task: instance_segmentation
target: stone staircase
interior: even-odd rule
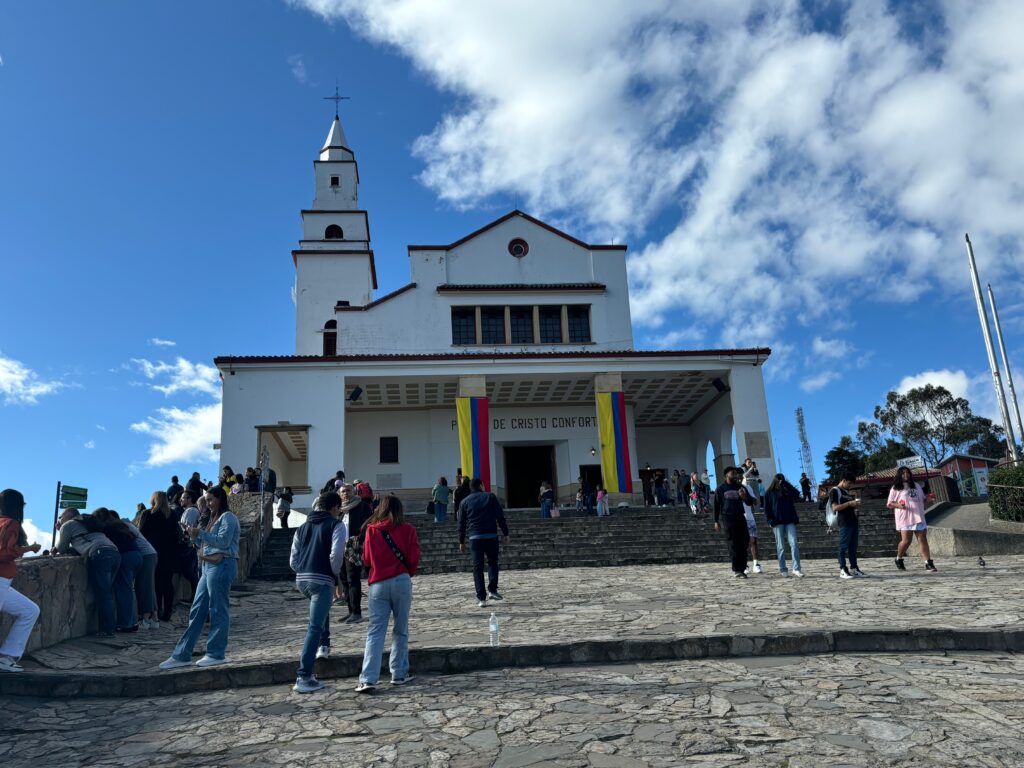
[[[564,510],[560,519],[541,520],[537,510],[512,510],[506,513],[511,539],[501,550],[501,565],[504,570],[575,567],[593,567],[700,562],[727,562],[728,555],[723,533],[713,531],[713,517],[694,517],[686,507],[616,509],[610,517],[601,518],[572,510]],[[452,514],[441,525],[415,510],[406,520],[416,525],[422,550],[419,573],[429,574],[471,571],[471,556],[459,553],[457,525]],[[861,508],[860,557],[893,557],[897,540],[891,512],[879,502],[868,502]],[[827,559],[836,557],[837,534],[826,532],[822,514],[814,504],[799,504],[798,540],[802,559]],[[254,578],[275,580],[294,578],[287,561],[293,532],[275,529],[251,573]],[[767,569],[776,569],[774,538],[761,513],[757,512],[761,561]]]

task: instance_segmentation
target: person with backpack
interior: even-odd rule
[[[343,470],[338,470],[335,475],[326,482],[320,493],[336,492],[340,492],[341,486],[345,484],[345,474]]]
[[[342,569],[347,530],[344,522],[338,519],[342,507],[341,498],[338,493],[330,492],[321,495],[303,524],[295,532],[292,542],[289,564],[295,575],[296,589],[309,599],[309,616],[306,634],[300,655],[296,682],[292,689],[297,693],[306,694],[321,690],[324,686],[314,675],[315,660],[329,658],[330,646],[330,611],[334,589]]]
[[[745,510],[752,500],[747,489],[740,481],[742,477],[741,470],[731,466],[724,470],[725,481],[715,490],[714,509],[714,529],[718,531],[724,528],[729,547],[731,565],[734,578],[747,578],[747,551],[749,544],[749,534]]]
[[[24,497],[18,490],[6,489],[0,492],[0,615],[7,615],[15,620],[0,644],[0,672],[20,673],[25,671],[18,662],[25,651],[31,632],[38,618],[40,610],[38,605],[11,586],[17,570],[15,561],[29,552],[38,553],[42,547],[37,543],[29,545],[22,525],[25,502]]]
[[[928,573],[936,573],[937,569],[931,558],[927,537],[927,523],[925,517],[925,491],[922,485],[916,482],[909,467],[900,467],[897,471],[895,481],[890,490],[886,506],[895,512],[896,528],[900,535],[895,564],[898,570],[905,571],[904,556],[913,538],[917,539],[920,551],[925,561],[925,568]]]
[[[340,621],[347,624],[354,624],[362,622],[362,580],[364,567],[363,552],[366,524],[373,514],[373,509],[365,500],[356,495],[351,485],[344,485],[341,489],[341,512],[348,531],[348,538],[345,549],[345,560],[341,576],[343,595],[349,614]]]
[[[116,624],[116,611],[113,593],[113,586],[121,561],[120,553],[112,541],[95,527],[85,525],[87,521],[77,509],[68,508],[62,511],[58,520],[59,539],[52,553],[56,555],[76,554],[86,559],[89,582],[92,588],[98,617],[98,637],[113,637]]]
[[[458,512],[460,552],[466,553],[466,541],[467,532],[472,551],[474,584],[479,607],[485,607],[488,596],[493,600],[503,600],[502,595],[498,591],[499,565],[499,550],[498,531],[500,527],[505,544],[509,539],[509,530],[501,505],[494,494],[484,491],[481,478],[473,478],[471,482],[472,493],[463,501]],[[488,581],[485,589],[483,571],[485,557],[488,565]]]
[[[367,523],[363,551],[364,562],[369,571],[369,618],[362,670],[355,690],[359,693],[370,693],[375,689],[380,676],[383,648],[389,622],[393,615],[392,642],[389,660],[392,685],[402,685],[414,679],[409,673],[408,627],[412,601],[412,579],[415,575],[420,559],[420,547],[415,526],[405,522],[402,502],[395,496],[389,493],[382,500],[379,506]]]
[[[799,578],[803,577],[796,534],[796,528],[799,522],[795,502],[799,497],[799,493],[785,478],[783,474],[775,474],[774,480],[767,490],[765,496],[764,513],[775,539],[780,572],[783,577],[788,577],[784,545],[784,539],[788,540],[793,567],[793,575]]]
[[[826,504],[826,517],[835,516],[835,521],[839,531],[838,556],[840,568],[839,576],[843,579],[860,578],[866,576],[859,568],[857,560],[857,550],[859,535],[858,508],[861,500],[854,497],[847,491],[855,481],[855,475],[848,474],[830,491]],[[847,556],[850,560],[847,568]]]

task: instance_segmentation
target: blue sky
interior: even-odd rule
[[[49,531],[56,480],[90,487],[90,500],[128,512],[176,474],[216,473],[208,436],[216,427],[217,384],[210,365],[216,354],[289,353],[294,348],[291,251],[300,235],[298,211],[312,200],[312,162],[330,123],[335,78],[352,100],[342,105],[345,130],[361,164],[361,202],[369,211],[382,293],[407,282],[406,243],[452,241],[517,205],[585,239],[629,243],[635,338],[640,348],[771,345],[776,352],[766,371],[774,437],[784,472],[798,472],[794,408],[804,406],[819,475],[824,453],[894,387],[927,381],[945,384],[994,417],[993,394],[966,272],[962,232],[971,231],[983,273],[996,286],[1012,361],[1024,359],[1020,179],[1024,177],[1024,151],[1017,137],[1024,114],[1024,57],[1013,33],[1024,25],[1020,3],[916,4],[721,1],[704,7],[653,0],[629,4],[396,2],[254,0],[246,3],[109,4],[25,3],[0,6],[0,252],[6,289],[0,307],[0,485],[24,490],[33,523]]]

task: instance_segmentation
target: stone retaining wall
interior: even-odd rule
[[[40,616],[29,640],[27,652],[97,631],[93,596],[89,588],[86,563],[79,556],[41,556],[17,560],[18,572],[13,583],[14,588],[37,603],[41,609]],[[240,551],[237,584],[245,581],[253,565],[259,558],[271,528],[272,516],[272,505],[270,497],[266,497],[261,510],[261,498],[259,494],[241,494],[230,498],[231,509],[238,515],[241,526]],[[178,597],[186,599],[190,596],[190,586],[178,576]],[[11,624],[10,617],[0,617],[0,638],[5,635]]]

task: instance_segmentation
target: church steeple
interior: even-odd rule
[[[354,154],[349,147],[339,116],[336,114],[324,144],[320,152],[320,161],[354,161]]]

